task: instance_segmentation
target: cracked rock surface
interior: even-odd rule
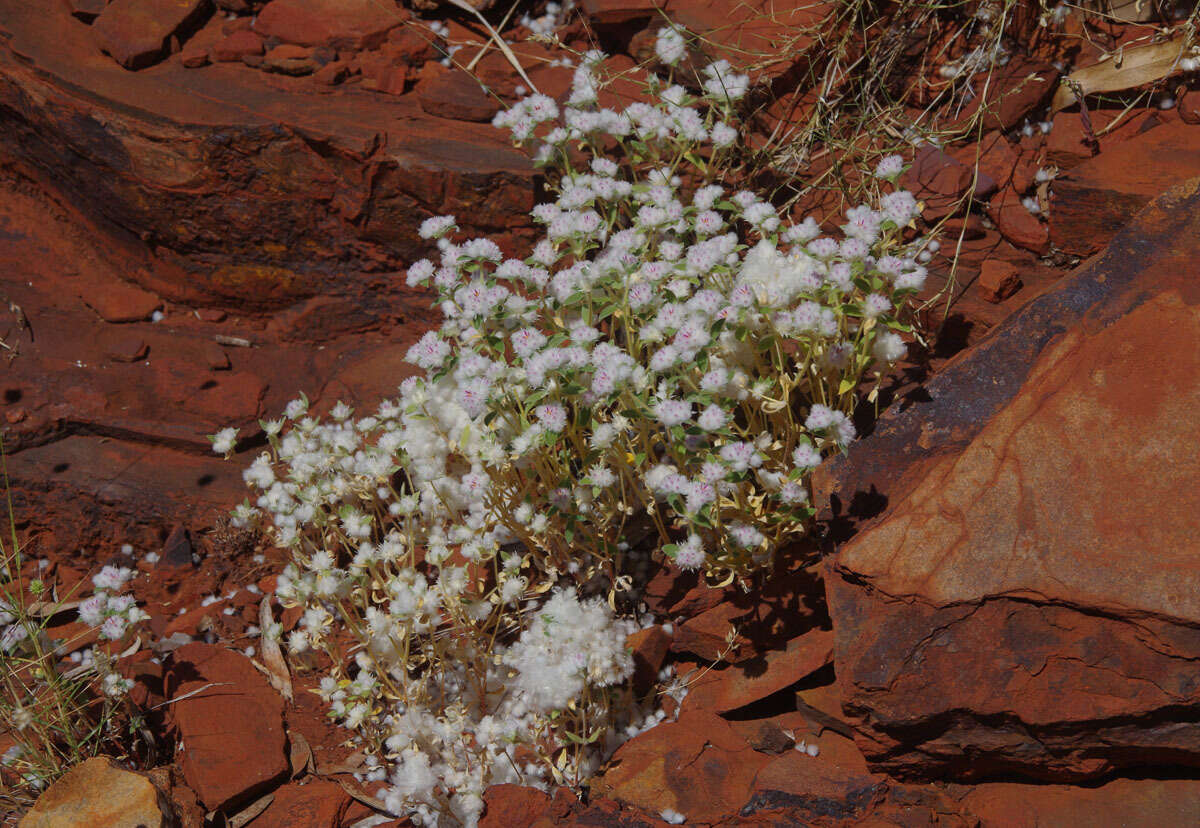
[[[974,779],[1008,773],[1055,781],[1079,780],[1132,765],[1200,765],[1200,466],[1194,460],[1200,427],[1194,413],[1200,403],[1200,295],[1190,265],[1200,253],[1200,180],[1192,180],[1155,201],[1099,256],[1015,315],[929,385],[930,400],[884,418],[876,434],[830,470],[825,486],[834,492],[835,533],[853,534],[829,561],[826,578],[844,704],[866,728],[860,744],[873,768],[902,776]]]

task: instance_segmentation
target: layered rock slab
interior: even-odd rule
[[[1099,155],[1069,170],[1054,181],[1052,189],[1049,239],[1059,250],[1073,255],[1088,256],[1098,252],[1134,214],[1161,192],[1179,182],[1200,174],[1200,126],[1176,122],[1154,127],[1111,147],[1106,139]]]
[[[165,299],[272,310],[315,295],[340,294],[370,304],[364,273],[400,270],[431,248],[416,232],[422,219],[440,213],[457,213],[465,231],[502,237],[506,233],[528,233],[535,181],[532,165],[501,131],[485,124],[464,124],[425,113],[414,96],[395,97],[347,87],[332,94],[294,78],[271,76],[228,62],[190,70],[174,57],[146,71],[129,73],[100,52],[88,27],[71,18],[66,4],[30,4],[17,0],[0,0],[0,155],[47,182],[114,235],[136,241],[187,274],[161,277],[153,270],[136,280]]]
[[[831,498],[833,536],[847,539],[827,564],[827,592],[836,636],[835,661],[847,712],[861,718],[861,746],[873,768],[905,777],[980,778],[1007,772],[1057,781],[1080,780],[1126,766],[1200,765],[1200,464],[1195,461],[1200,439],[1200,286],[1193,273],[1200,246],[1200,178],[1158,198],[1094,260],[1020,311],[928,385],[929,401],[883,417],[875,434],[827,470],[819,488]]]

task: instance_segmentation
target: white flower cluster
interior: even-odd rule
[[[19,620],[14,607],[13,607],[0,600],[0,653],[10,653],[29,637],[29,631],[25,623]]]
[[[150,617],[138,607],[133,595],[117,595],[134,575],[133,569],[104,566],[92,580],[95,591],[91,596],[81,602],[78,608],[78,614],[81,621],[89,626],[98,628],[101,639],[112,641],[120,640],[131,626]]]
[[[621,683],[631,675],[633,664],[624,642],[637,628],[632,621],[614,622],[607,606],[598,599],[581,602],[571,588],[558,592],[542,607],[530,625],[503,655],[503,662],[516,671],[514,686],[522,701],[536,712],[547,713],[564,709],[590,687],[606,687]]]
[[[539,785],[581,782],[622,736],[658,720],[621,695],[632,666],[623,644],[633,626],[608,611],[632,586],[634,555],[660,551],[682,568],[738,578],[771,561],[775,548],[804,532],[811,517],[807,477],[825,453],[842,449],[856,434],[849,413],[873,366],[903,357],[901,310],[922,285],[926,272],[899,234],[919,210],[911,194],[898,190],[848,212],[841,239],[825,235],[813,219],[792,223],[754,192],[728,190],[723,182],[738,141],[734,103],[748,92],[750,81],[721,60],[702,71],[702,94],[652,78],[656,103],[633,103],[622,111],[600,108],[602,54],[588,52],[579,64],[567,107],[536,94],[496,117],[519,143],[533,142],[555,197],[532,211],[545,233],[526,258],[510,258],[488,239],[459,239],[453,216],[430,217],[419,230],[440,252],[409,267],[409,285],[432,285],[445,321],[411,347],[407,359],[425,372],[364,418],[340,402],[324,420],[311,416],[303,396],[289,405],[284,419],[262,423],[272,446],[244,472],[258,499],[235,510],[235,525],[261,520],[292,557],[276,588],[283,603],[305,609],[287,644],[292,651],[325,650],[336,665],[321,691],[338,719],[388,764],[388,806],[430,826],[442,815],[473,825],[487,785],[510,781]],[[661,30],[656,52],[667,65],[680,55],[681,32],[669,27]],[[904,167],[895,157],[881,162],[878,178],[893,182]],[[232,452],[238,435],[230,429],[215,435],[214,450]],[[336,647],[343,627],[356,639],[352,660]],[[609,605],[571,589],[609,592]]]

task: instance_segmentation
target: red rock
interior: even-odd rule
[[[927,145],[919,149],[911,165],[901,179],[902,186],[909,190],[925,205],[923,213],[927,221],[939,219],[959,209],[971,187],[975,176],[972,168],[934,146]]]
[[[145,358],[149,350],[148,346],[143,338],[135,334],[128,334],[109,337],[105,345],[105,352],[109,358],[119,362],[135,362]]]
[[[1150,200],[1177,183],[1200,175],[1200,126],[1176,122],[1156,127],[1113,146],[1106,145],[1098,156],[1077,166],[1055,179],[1052,188],[1050,219],[1050,236],[1056,248],[1077,256],[1087,256],[1097,251]]]
[[[265,70],[282,74],[297,76],[311,74],[319,67],[312,48],[291,44],[282,44],[265,53],[261,66]]]
[[[349,333],[358,333],[371,326],[371,320],[364,317],[356,303],[344,299],[326,296],[317,296],[278,313],[268,326],[268,331],[285,341],[324,341]]]
[[[683,703],[683,710],[699,709],[721,714],[749,705],[797,683],[833,661],[834,635],[832,631],[814,630],[788,642],[786,650],[767,653],[763,656],[720,669],[710,670],[692,686]]]
[[[93,28],[99,39],[101,48],[127,69],[139,69],[156,63],[178,47],[172,47],[197,29],[207,18],[211,10],[207,0],[114,0],[96,17]]]
[[[215,343],[207,343],[203,350],[203,359],[208,369],[212,371],[220,371],[227,370],[231,367],[231,363],[228,353],[222,347]]]
[[[671,645],[671,652],[695,654],[708,661],[736,660],[740,647],[746,643],[745,637],[737,632],[738,623],[747,615],[747,608],[727,601],[678,624]]]
[[[223,322],[227,317],[226,312],[218,309],[206,308],[202,308],[195,311],[196,318],[204,322],[217,323]]]
[[[189,532],[185,527],[176,525],[172,530],[164,542],[155,565],[155,570],[162,571],[181,567],[189,570],[194,566],[193,559],[194,550]]]
[[[972,241],[984,238],[988,232],[980,216],[972,213],[960,218],[947,220],[942,226],[942,230],[939,238],[946,244],[955,245],[960,239],[964,241]]]
[[[232,34],[237,31],[249,30],[253,29],[255,18],[249,17],[235,17],[235,18],[223,20],[221,24],[221,32],[226,35]]]
[[[315,828],[340,828],[345,813],[352,800],[337,783],[323,779],[310,778],[282,786],[274,791],[274,799],[264,812],[253,821],[260,828],[296,828],[300,826]]]
[[[402,95],[406,92],[411,71],[409,67],[399,63],[389,62],[385,59],[374,61],[363,61],[364,88],[373,89],[379,92],[392,95]]]
[[[739,812],[740,817],[749,818],[756,814],[784,808],[797,820],[794,824],[815,824],[820,818],[836,815],[845,821],[862,816],[875,797],[885,786],[884,777],[855,773],[838,768],[820,755],[813,757],[795,750],[789,750],[765,764],[755,779],[750,800]]]
[[[1022,153],[1020,145],[1012,142],[1001,132],[994,131],[984,136],[981,141],[954,150],[952,154],[971,169],[978,163],[981,176],[993,189],[1002,188],[1010,184],[1018,192],[1024,192],[1033,184],[1037,166],[1031,154]]]
[[[408,13],[400,8],[373,0],[272,0],[256,18],[255,30],[265,37],[303,46],[328,46],[333,48],[356,50],[377,48],[386,38],[389,31],[403,24],[408,18]]]
[[[671,565],[664,565],[650,580],[645,589],[645,599],[652,612],[659,617],[695,616],[720,604],[725,596],[723,590],[714,590],[701,581],[694,572],[686,572]]]
[[[1067,170],[1091,158],[1100,151],[1099,140],[1094,144],[1089,144],[1082,123],[1082,117],[1079,112],[1061,111],[1054,116],[1051,129],[1046,138],[1046,161],[1062,170]],[[1113,119],[1107,112],[1089,112],[1089,118],[1094,129],[1101,129]]]
[[[871,490],[887,500],[882,512],[843,516],[857,530],[828,562],[826,583],[836,640],[836,669],[845,708],[865,734],[858,741],[872,768],[903,776],[977,778],[1000,772],[1050,781],[1076,781],[1128,766],[1200,767],[1200,734],[1192,725],[1200,711],[1200,663],[1180,655],[1200,651],[1200,570],[1194,516],[1200,509],[1200,464],[1179,461],[1170,447],[1200,444],[1200,422],[1191,414],[1200,403],[1200,295],[1187,264],[1200,257],[1200,179],[1193,179],[1152,202],[1101,254],[1026,305],[926,385],[927,402],[885,415],[845,459],[833,459],[818,482],[817,501],[834,489],[844,504]],[[1154,548],[1154,566],[1145,566],[1145,549]]]
[[[264,45],[261,37],[254,32],[242,29],[231,33],[213,47],[210,52],[212,59],[216,62],[239,62],[246,55],[264,55]]]
[[[69,4],[72,16],[87,23],[91,23],[106,7],[108,0],[69,0]]]
[[[805,30],[824,26],[831,7],[823,3],[793,3],[781,5],[768,0],[698,0],[694,2],[668,4],[667,15],[674,23],[697,35],[696,44],[703,62],[726,58],[736,69],[747,70],[753,63],[755,76],[760,79],[781,79],[785,85],[805,69],[797,63],[811,43]],[[648,55],[633,53],[635,59],[644,60]],[[656,12],[650,15],[651,20],[662,17]]]
[[[1028,210],[1022,202],[1021,196],[1012,189],[1006,189],[991,199],[988,206],[988,215],[1002,236],[1013,245],[1041,255],[1049,251],[1050,241],[1048,226]]]
[[[489,126],[426,116],[415,102],[348,89],[334,97],[314,94],[310,84],[285,84],[249,72],[185,70],[173,60],[152,73],[133,73],[84,57],[96,51],[89,29],[70,19],[66,6],[0,0],[0,20],[9,35],[0,44],[4,56],[19,48],[21,58],[3,62],[0,105],[13,111],[21,126],[0,135],[0,151],[44,172],[46,180],[65,189],[62,198],[100,227],[119,227],[154,241],[157,252],[145,286],[180,304],[250,311],[241,303],[250,296],[256,313],[321,294],[361,296],[369,282],[361,273],[400,270],[428,251],[415,230],[428,215],[457,212],[473,223],[463,231],[491,237],[511,231],[532,236],[528,215],[534,192],[533,168],[525,154],[513,149],[504,133]],[[404,291],[388,297],[387,319],[424,314],[425,296]],[[106,241],[99,249],[139,255],[126,237]],[[16,141],[28,129],[38,140]]]
[[[338,60],[330,62],[313,73],[313,80],[323,85],[332,86],[339,84],[345,80],[349,75],[349,68],[347,62]]]
[[[428,114],[460,121],[489,122],[501,107],[501,102],[493,95],[483,89],[475,78],[461,70],[453,70],[422,79],[415,89],[421,108]]]
[[[627,646],[632,650],[635,667],[633,682],[635,690],[639,695],[646,693],[654,686],[670,647],[671,637],[659,624],[637,631],[627,638]]]
[[[394,60],[402,62],[409,66],[418,67],[430,61],[439,59],[445,51],[445,42],[427,29],[412,24],[390,30],[386,41],[381,48],[382,52]]]
[[[983,123],[985,128],[1007,131],[1019,126],[1039,108],[1045,104],[1056,89],[1059,73],[1049,64],[1035,58],[1017,56],[1004,66],[994,70],[987,84],[987,95],[975,98],[963,111],[963,119],[972,116],[983,106]],[[975,88],[982,91],[985,78],[981,77]]]
[[[656,815],[667,808],[682,813],[690,824],[712,822],[738,812],[749,799],[756,775],[772,758],[752,750],[725,720],[708,713],[694,712],[682,715],[678,721],[660,724],[626,743],[616,751],[606,772],[592,783],[593,793],[634,805]]]
[[[147,319],[153,312],[161,307],[162,303],[159,297],[150,292],[124,282],[111,282],[102,286],[89,285],[90,288],[79,297],[89,306],[106,322],[116,323],[141,321]]]
[[[485,812],[479,823],[480,828],[509,828],[509,826],[524,825],[531,826],[537,824],[539,819],[547,820],[552,824],[561,824],[565,814],[553,797],[537,789],[509,784],[491,786],[485,793]]]
[[[222,601],[205,606],[196,607],[169,619],[163,631],[165,638],[177,633],[182,633],[194,638],[200,636],[222,618],[222,611],[228,604]]]
[[[188,644],[172,652],[167,681],[168,696],[177,698],[212,684],[197,694],[175,702],[169,709],[182,743],[179,762],[189,786],[208,810],[233,810],[273,787],[290,773],[282,721],[283,700],[245,656],[219,647],[202,644]]]
[[[21,820],[20,825],[26,828],[99,828],[103,826],[141,826],[157,828],[171,824],[173,815],[163,796],[145,776],[123,769],[108,757],[93,757],[75,766],[46,790]]]
[[[194,38],[184,45],[180,53],[180,59],[183,66],[187,68],[199,68],[209,64],[210,60],[209,55],[209,48],[204,44],[199,42]]]
[[[637,20],[650,19],[658,15],[667,4],[653,0],[581,0],[580,9],[593,24],[606,25],[626,24]]]
[[[1085,787],[1058,785],[1031,785],[1012,783],[985,783],[966,790],[961,798],[963,810],[979,819],[983,825],[1001,825],[1013,828],[1033,828],[1051,825],[1063,828],[1089,828],[1102,825],[1132,825],[1162,826],[1191,824],[1200,810],[1200,782],[1189,779],[1116,779],[1096,787]]]
[[[997,259],[988,259],[983,262],[981,271],[977,284],[980,291],[986,301],[993,303],[999,303],[1015,294],[1021,288],[1021,282],[1018,270],[1011,262]]]

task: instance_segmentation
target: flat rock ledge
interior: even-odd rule
[[[827,594],[836,637],[835,663],[846,712],[860,719],[860,744],[872,769],[904,778],[952,778],[966,781],[1013,775],[1051,781],[1080,781],[1124,768],[1200,767],[1200,418],[1200,284],[1194,274],[1200,251],[1200,179],[1192,179],[1154,200],[1096,257],[1026,306],[928,384],[928,399],[882,417],[876,432],[828,469],[818,487],[838,550],[826,562]]]

